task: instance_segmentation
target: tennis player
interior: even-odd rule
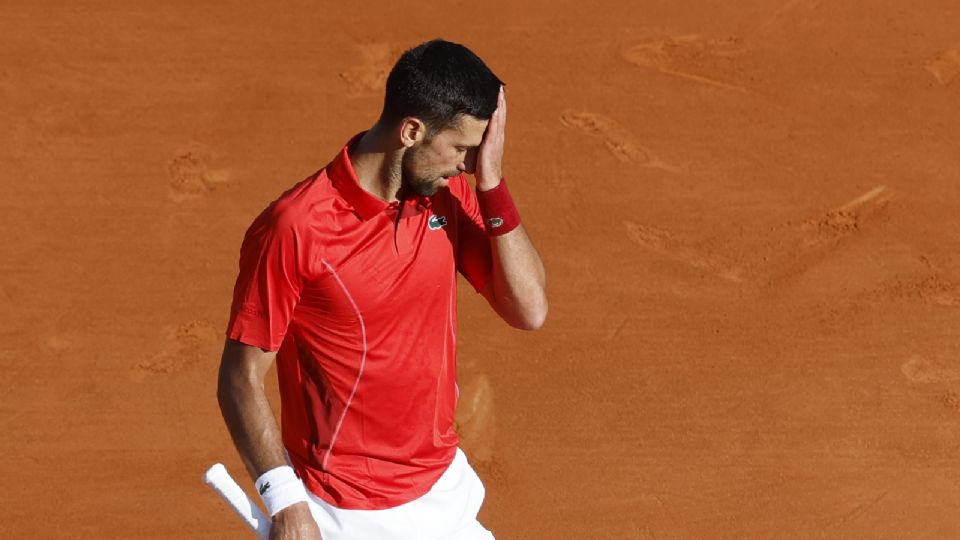
[[[510,326],[528,330],[540,328],[547,314],[544,265],[522,225],[502,172],[507,106],[503,85],[479,57],[462,45],[435,39],[405,52],[389,74],[382,114],[371,128],[352,137],[325,167],[289,188],[254,218],[243,239],[218,382],[218,402],[232,438],[272,518],[271,539],[481,540],[494,538],[476,519],[486,491],[459,446],[453,419],[459,392],[456,381],[457,272],[475,289]],[[263,389],[264,374],[276,361],[281,400],[281,422],[279,428]],[[475,189],[466,176],[475,176]]]

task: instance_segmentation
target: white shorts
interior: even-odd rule
[[[378,510],[359,510],[341,509],[322,500],[308,490],[310,510],[318,524],[324,540],[494,540],[494,536],[476,520],[485,495],[485,489],[479,477],[470,465],[461,449],[457,448],[454,460],[428,492],[417,499],[394,507]]]

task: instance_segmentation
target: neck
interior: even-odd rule
[[[401,164],[405,147],[391,140],[390,130],[379,122],[367,131],[348,153],[362,188],[373,195],[388,202],[398,201],[402,185]]]

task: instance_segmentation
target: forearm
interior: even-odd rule
[[[221,411],[232,439],[251,477],[255,479],[268,470],[287,464],[280,431],[263,387],[263,378],[255,373],[248,374],[234,370],[229,370],[221,366],[217,395]]]
[[[484,291],[486,298],[501,317],[513,327],[529,330],[539,329],[545,321],[547,311],[547,300],[545,292],[545,270],[539,255],[524,228],[519,222],[519,215],[506,188],[502,173],[502,160],[505,136],[504,131],[506,120],[506,98],[501,85],[496,109],[491,117],[478,152],[476,161],[477,197],[484,223],[491,228],[492,278]],[[498,229],[509,232],[499,233]]]
[[[545,292],[545,270],[540,256],[522,225],[518,225],[515,229],[505,234],[490,238],[493,257],[492,292],[498,313],[512,326],[529,330],[533,330],[541,327],[547,315],[547,300]]]

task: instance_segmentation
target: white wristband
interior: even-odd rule
[[[282,510],[296,503],[308,501],[308,497],[303,483],[297,476],[293,468],[285,465],[270,470],[264,473],[256,480],[255,485],[265,505],[270,516],[274,516]]]

